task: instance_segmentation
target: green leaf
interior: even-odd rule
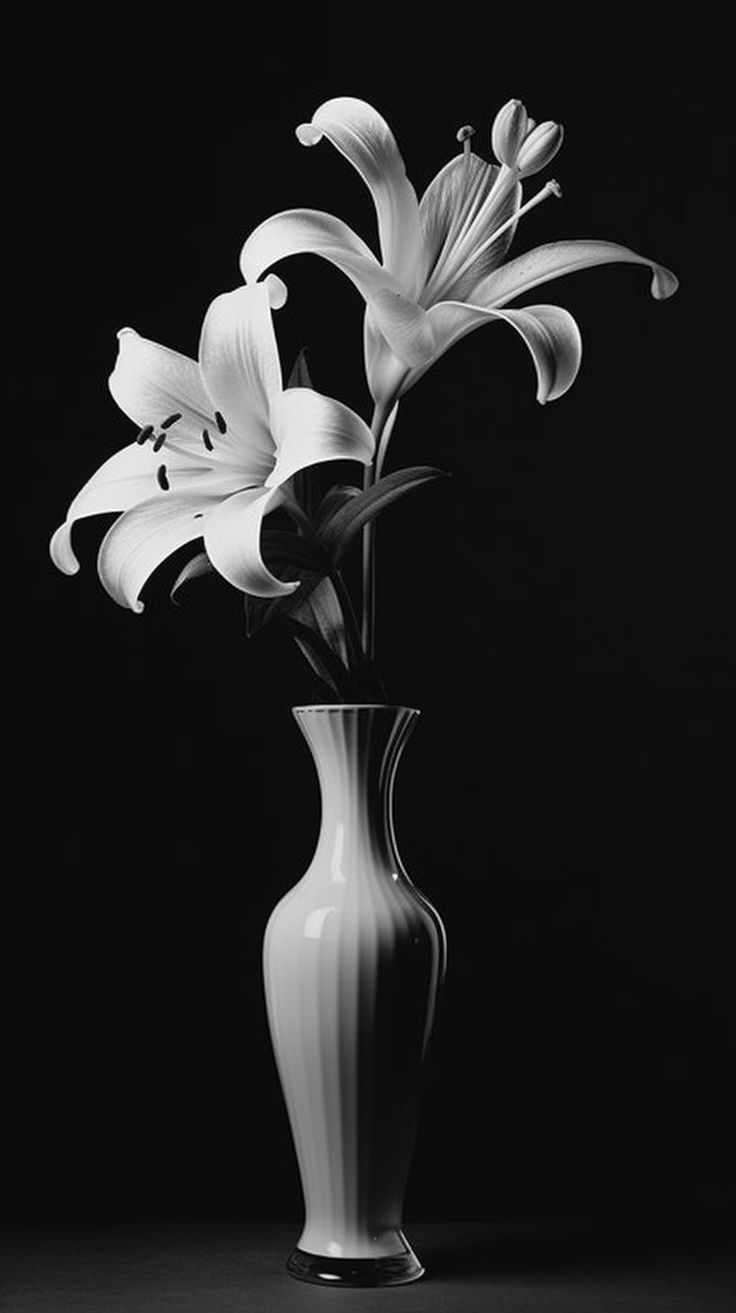
[[[320,531],[320,538],[335,564],[341,559],[351,542],[369,521],[408,492],[436,478],[444,476],[444,472],[429,466],[419,466],[396,471],[382,478],[370,488],[359,492],[334,510],[323,522]]]

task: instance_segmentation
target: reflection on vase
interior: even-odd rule
[[[298,1158],[305,1205],[305,1226],[287,1266],[294,1277],[325,1284],[366,1285],[399,1284],[419,1278],[424,1271],[402,1232],[403,1199],[419,1115],[421,1073],[445,962],[445,935],[439,915],[406,875],[396,848],[392,810],[393,783],[398,760],[418,713],[409,708],[375,705],[296,707],[294,713],[312,751],[320,782],[323,818],[316,850],[306,874],[275,907],[267,927],[264,946],[265,993],[272,1040]]]

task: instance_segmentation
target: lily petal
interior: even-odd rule
[[[71,531],[77,519],[97,514],[125,511],[157,495],[156,469],[162,461],[154,455],[148,445],[142,447],[134,443],[117,452],[102,464],[71,502],[64,523],[55,531],[50,544],[51,557],[57,567],[67,575],[78,572],[79,563],[71,547]],[[246,480],[242,471],[214,471],[207,460],[195,453],[182,453],[167,448],[165,463],[169,474],[176,474],[179,491],[193,491],[192,484],[206,479],[206,493],[226,493],[242,487]]]
[[[200,447],[202,429],[212,425],[212,408],[202,381],[199,365],[192,359],[143,337],[131,328],[124,328],[118,334],[119,351],[109,382],[109,389],[121,410],[139,427],[159,424],[170,415],[177,413],[182,416],[171,431],[177,442]]]
[[[436,339],[441,343],[438,356],[475,328],[494,320],[504,321],[516,330],[525,342],[532,356],[537,374],[537,400],[541,403],[561,397],[573,383],[579,369],[582,352],[582,341],[576,321],[566,309],[551,305],[530,306],[522,309],[504,310],[444,301],[428,312],[433,321]],[[414,374],[411,383],[417,380]]]
[[[100,579],[106,590],[117,603],[138,613],[144,609],[138,594],[152,573],[166,558],[180,547],[202,535],[203,515],[218,500],[191,493],[170,492],[141,503],[119,517],[106,534],[100,546],[97,565]]]
[[[377,328],[370,304],[366,309],[364,324],[364,353],[367,382],[374,401],[384,408],[390,408],[405,389],[404,384],[411,375],[411,369],[399,359],[391,349],[383,334]]]
[[[199,358],[203,382],[213,411],[219,411],[226,419],[229,434],[232,429],[246,449],[244,454],[255,457],[254,468],[259,468],[264,478],[272,466],[273,446],[268,425],[270,401],[282,391],[282,374],[273,326],[268,288],[265,282],[240,287],[216,297],[207,310],[200,337]]]
[[[389,289],[381,289],[372,300],[370,304],[373,322],[383,335],[394,353],[405,365],[416,367],[429,363],[435,357],[436,353],[432,322],[427,312],[420,306],[406,297]]]
[[[333,460],[355,460],[367,465],[371,462],[374,450],[374,438],[367,424],[346,405],[307,388],[292,388],[281,394],[272,404],[271,425],[277,448],[276,464],[265,483],[268,488],[278,487],[299,470],[318,463]]]
[[[243,490],[223,502],[207,516],[204,527],[204,538],[207,554],[215,568],[237,589],[257,597],[277,597],[292,593],[299,585],[298,581],[285,582],[275,577],[267,568],[262,558],[260,548],[261,527],[264,516],[278,505],[283,496],[279,487],[266,490],[259,488]]]
[[[363,240],[343,221],[325,212],[303,209],[282,212],[264,221],[248,237],[241,251],[240,268],[247,283],[255,282],[264,272],[281,259],[298,254],[314,254],[329,260],[350,278],[366,301],[370,300],[380,291],[387,288],[404,295],[404,289],[381,265]]]
[[[417,296],[425,276],[419,207],[415,190],[407,176],[404,162],[391,129],[381,114],[365,101],[350,96],[330,99],[318,108],[310,123],[297,127],[297,136],[303,145],[315,145],[324,135],[354,167],[371,191],[377,213],[380,244],[384,266],[403,284],[410,295]]]
[[[464,300],[480,279],[498,266],[504,258],[514,236],[516,225],[512,224],[475,259],[473,254],[495,230],[508,221],[520,206],[522,190],[511,170],[489,164],[473,153],[455,156],[437,174],[423,195],[420,210],[424,235],[430,261],[430,275],[422,300],[426,306],[440,300]]]
[[[678,279],[672,272],[648,258],[616,243],[600,240],[576,240],[549,243],[535,248],[503,265],[481,281],[472,296],[477,303],[498,307],[537,286],[553,279],[585,268],[614,262],[633,263],[648,266],[652,272],[651,293],[655,299],[661,300],[672,296],[678,287]]]

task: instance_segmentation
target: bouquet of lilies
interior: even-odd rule
[[[374,660],[375,518],[388,506],[441,473],[429,466],[382,472],[401,398],[454,343],[479,326],[498,321],[515,329],[534,360],[539,403],[557,399],[571,387],[581,363],[581,336],[573,316],[558,305],[509,306],[541,283],[590,266],[624,261],[650,267],[655,299],[672,296],[678,285],[672,272],[625,247],[602,239],[552,242],[506,258],[523,215],[561,190],[552,179],[524,201],[523,184],[549,166],[562,144],[563,128],[552,120],[535,124],[520,101],[511,99],[495,116],[490,143],[496,162],[488,162],[470,146],[475,132],[467,125],[456,133],[461,150],[443,166],[419,201],[393,134],[381,114],[362,100],[343,96],[324,103],[296,135],[306,147],[327,138],[365,180],[375,204],[380,256],[336,215],[295,208],[266,219],[248,236],[240,256],[243,284],[214,298],[204,317],[196,361],[123,328],[109,386],[114,400],[138,429],[130,444],[109,457],[76,495],[51,541],[51,559],[67,575],[79,569],[70,539],[75,520],[100,513],[119,513],[100,544],[97,566],[101,583],[117,604],[141,612],[140,592],[156,568],[188,543],[196,549],[173,587],[215,570],[244,595],[249,632],[276,626],[293,637],[332,701],[386,700]],[[347,274],[365,300],[364,361],[374,411],[370,419],[312,388],[303,355],[297,359],[285,387],[273,323],[288,291],[271,267],[300,252],[321,255]],[[362,540],[361,596],[356,606],[344,576],[345,554]],[[362,484],[324,483],[325,462],[362,463]]]

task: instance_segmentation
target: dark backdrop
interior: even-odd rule
[[[7,942],[4,1209],[9,1218],[299,1217],[299,1184],[267,1035],[260,981],[260,944],[269,910],[308,864],[317,824],[316,780],[288,707],[316,697],[309,673],[289,646],[245,641],[241,598],[222,583],[203,582],[179,608],[167,601],[174,565],[151,582],[140,618],[114,606],[93,569],[103,521],[82,523],[75,536],[84,571],[71,581],[52,570],[45,545],[72,495],[102,459],[131,438],[106,389],[121,325],[193,355],[208,300],[239,282],[237,255],[247,233],[268,214],[297,204],[332,209],[373,240],[369,193],[329,146],[303,151],[292,132],[329,95],[354,93],[373,101],[391,121],[419,191],[455,149],[455,128],[471,121],[484,154],[494,111],[512,94],[568,129],[555,169],[565,196],[528,217],[514,249],[559,237],[598,236],[627,243],[678,271],[683,287],[666,305],[650,300],[646,271],[623,265],[572,276],[531,297],[565,304],[578,318],[586,344],[581,376],[564,400],[538,408],[531,362],[516,335],[497,326],[475,333],[443,359],[402,404],[391,466],[431,461],[453,474],[384,518],[380,530],[380,654],[392,698],[423,709],[398,780],[399,837],[407,868],[446,919],[451,958],[407,1204],[410,1217],[536,1218],[634,1210],[699,1214],[730,1206],[732,1191],[733,925],[726,851],[731,496],[724,470],[732,365],[725,349],[726,176],[733,121],[726,100],[725,36],[714,5],[620,7],[455,7],[430,22],[371,9],[235,20],[213,10],[156,30],[150,11],[48,27],[17,50],[15,213],[27,244],[7,252],[23,323],[14,378],[23,389],[5,428],[20,526],[6,542],[8,583],[22,577],[9,628],[18,663],[5,711],[14,736],[4,934]],[[331,266],[306,257],[283,266],[291,300],[276,321],[285,366],[308,345],[314,385],[368,413],[361,355],[362,302]]]

